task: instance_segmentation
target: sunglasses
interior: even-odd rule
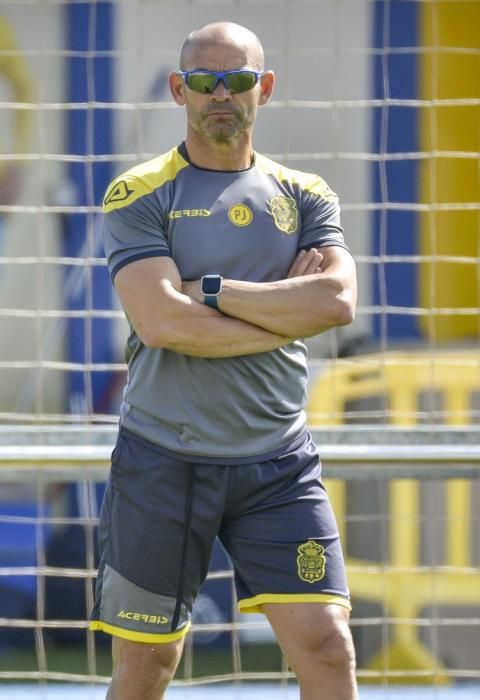
[[[240,69],[221,72],[197,69],[189,71],[180,71],[179,73],[183,78],[187,86],[193,91],[205,94],[213,93],[221,80],[225,87],[231,94],[239,93],[251,90],[255,86],[259,79],[263,75],[263,71],[257,71]]]

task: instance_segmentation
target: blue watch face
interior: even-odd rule
[[[214,295],[218,294],[221,290],[222,280],[221,276],[217,275],[207,275],[202,278],[202,293],[205,295]]]

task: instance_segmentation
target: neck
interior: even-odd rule
[[[250,135],[243,134],[242,136],[229,143],[214,143],[200,139],[194,134],[188,133],[185,143],[191,162],[198,167],[215,170],[234,171],[244,170],[250,167],[254,153]]]

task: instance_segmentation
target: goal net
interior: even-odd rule
[[[440,685],[479,680],[478,658],[480,562],[478,555],[478,500],[480,496],[480,445],[477,432],[466,428],[360,428],[314,429],[314,436],[321,445],[328,487],[335,508],[346,555],[353,605],[352,629],[357,649],[359,681],[393,686],[398,683]],[[0,522],[3,561],[0,566],[1,626],[0,683],[7,680],[100,685],[108,682],[111,666],[108,639],[87,631],[87,612],[91,607],[97,557],[95,532],[98,521],[98,487],[105,482],[115,434],[113,426],[43,426],[0,429],[0,488],[2,495]],[[209,576],[194,607],[193,626],[175,685],[235,682],[277,683],[275,697],[287,696],[292,675],[281,656],[264,618],[237,613],[231,566],[224,552],[215,550]],[[75,508],[69,504],[74,486]]]
[[[179,48],[190,29],[224,18],[254,29],[264,43],[267,66],[278,74],[272,103],[259,111],[255,149],[290,167],[320,174],[340,196],[346,240],[358,264],[359,302],[355,323],[309,340],[310,376],[308,415],[324,461],[324,471],[343,535],[354,606],[352,623],[362,681],[443,683],[479,678],[480,611],[478,550],[480,370],[480,213],[478,43],[480,0],[0,0],[0,593],[0,680],[106,682],[111,669],[107,642],[86,632],[97,561],[96,527],[126,372],[123,355],[127,324],[111,288],[98,233],[103,192],[114,175],[183,141],[185,118],[169,97],[166,77],[178,64]],[[231,566],[219,547],[198,605],[178,681],[263,679],[287,682],[292,678],[263,618],[236,613]]]

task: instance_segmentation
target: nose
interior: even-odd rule
[[[223,80],[224,79],[219,79],[215,88],[212,92],[211,94],[215,96],[216,97],[230,97],[230,93],[231,94],[229,90],[226,86]]]

